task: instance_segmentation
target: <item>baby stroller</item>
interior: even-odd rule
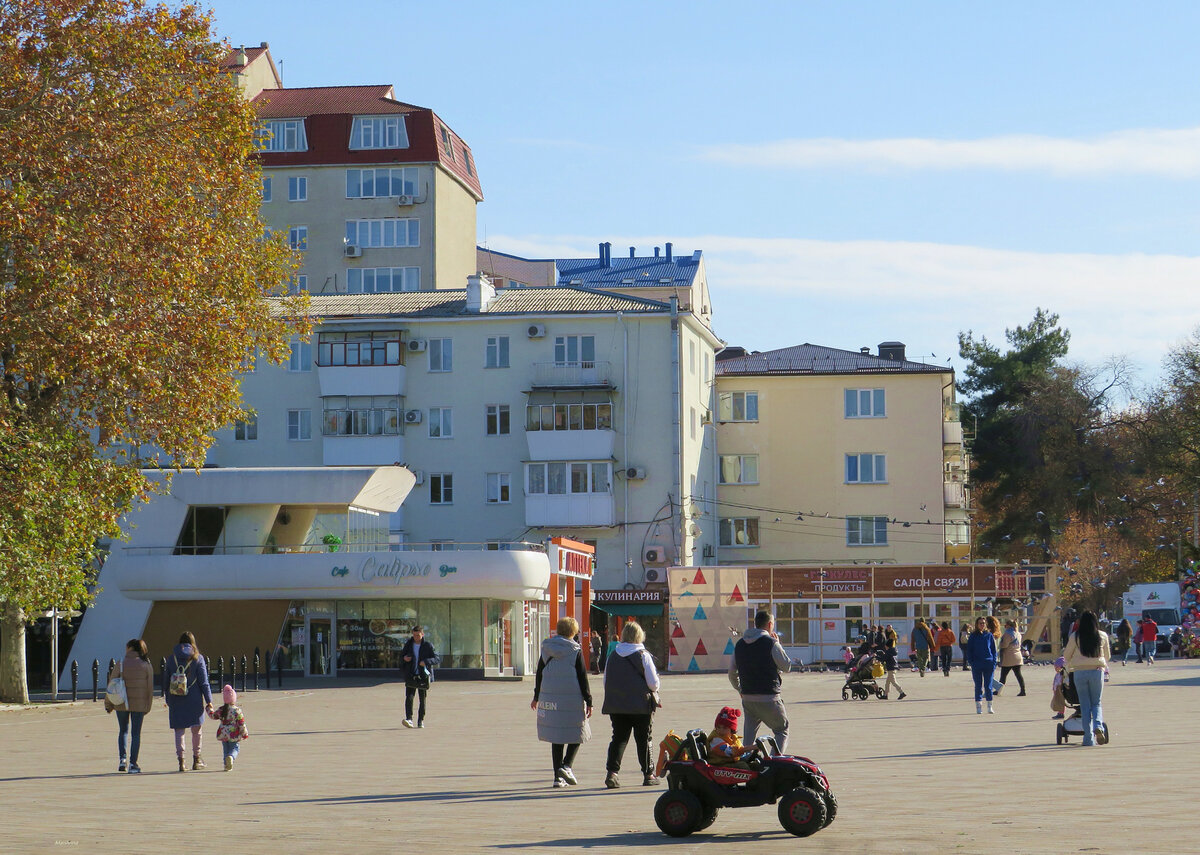
[[[1072,673],[1067,680],[1063,681],[1061,687],[1063,698],[1067,706],[1071,708],[1072,713],[1068,718],[1057,723],[1056,744],[1060,745],[1069,741],[1070,735],[1083,736],[1083,725],[1077,689],[1075,685],[1074,676]],[[1109,743],[1109,728],[1105,721],[1094,733],[1096,743],[1102,745]]]
[[[884,689],[876,683],[875,677],[883,673],[883,665],[873,653],[868,652],[863,654],[856,660],[847,676],[841,695],[843,700],[848,700],[852,697],[859,700],[865,700],[872,694],[882,700],[885,696]]]

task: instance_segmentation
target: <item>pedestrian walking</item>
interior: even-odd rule
[[[972,672],[977,713],[983,713],[983,702],[986,698],[988,714],[994,713],[993,702],[992,679],[997,659],[995,636],[988,630],[985,618],[981,616],[975,620],[975,628],[968,638],[967,653]]]
[[[1143,643],[1143,654],[1146,660],[1146,664],[1153,665],[1156,652],[1158,632],[1158,625],[1152,617],[1147,617],[1142,620]]]
[[[887,624],[884,630],[885,647],[889,647],[898,648],[898,634],[891,624]]]
[[[240,751],[240,743],[249,738],[249,734],[242,709],[237,704],[237,694],[232,685],[226,684],[222,690],[223,705],[219,708],[209,712],[210,716],[220,722],[216,735],[222,745],[224,771],[231,771]]]
[[[967,644],[971,632],[970,627],[967,622],[962,622],[960,628],[958,636],[958,643],[962,659],[962,671],[969,671],[969,665],[967,655]]]
[[[916,655],[916,662],[919,675],[924,678],[930,659],[931,651],[934,646],[934,639],[923,617],[918,617],[910,638],[911,646]]]
[[[1140,664],[1143,662],[1144,644],[1144,621],[1138,618],[1136,629],[1133,636],[1133,643],[1136,649],[1136,664]]]
[[[1005,628],[999,644],[1000,663],[1001,671],[999,682],[1005,684],[1010,671],[1014,673],[1020,688],[1018,696],[1026,696],[1026,689],[1022,673],[1023,656],[1021,652],[1022,638],[1014,620],[1005,621]]]
[[[605,785],[609,788],[618,788],[622,756],[632,732],[644,786],[658,785],[650,755],[650,745],[653,714],[659,705],[658,696],[660,681],[653,659],[644,647],[645,633],[636,621],[628,621],[622,629],[620,642],[609,659],[604,674],[604,697],[602,713],[609,716],[612,728],[612,737],[608,748]]]
[[[897,700],[903,700],[906,696],[906,694],[896,679],[895,675],[898,668],[898,661],[896,648],[890,644],[884,651],[882,657],[886,678],[884,689],[884,699],[888,698],[890,689],[893,685],[898,693]]]
[[[729,681],[741,696],[746,722],[745,732],[747,744],[753,745],[760,727],[763,723],[772,730],[780,754],[786,753],[789,725],[785,707],[780,696],[782,684],[781,674],[790,670],[790,660],[774,632],[774,620],[769,611],[757,611],[753,628],[747,629],[735,646],[728,673]]]
[[[436,653],[432,644],[426,639],[422,626],[412,626],[411,635],[401,650],[401,668],[405,683],[405,718],[402,725],[409,728],[424,728],[427,693],[434,679],[434,667],[440,663],[440,658]],[[413,719],[414,696],[418,696],[419,702],[417,719],[415,725]]]
[[[935,638],[939,655],[941,668],[945,677],[949,676],[951,666],[953,649],[957,635],[950,627],[949,621],[943,621],[937,633]]]
[[[167,683],[166,703],[168,710],[168,723],[174,732],[179,772],[187,771],[184,756],[184,737],[187,730],[191,729],[192,756],[192,771],[207,767],[202,758],[202,730],[205,714],[213,711],[212,697],[206,660],[201,654],[193,634],[185,631],[181,635],[168,662],[163,678]]]
[[[1080,705],[1083,731],[1082,745],[1089,746],[1095,745],[1095,731],[1103,729],[1103,714],[1101,701],[1103,689],[1103,674],[1110,656],[1109,635],[1099,630],[1095,614],[1090,611],[1084,611],[1079,618],[1077,630],[1069,637],[1064,656],[1068,671],[1073,678]]]
[[[1123,666],[1127,664],[1128,657],[1133,645],[1133,630],[1131,625],[1127,618],[1122,619],[1115,632],[1116,640],[1113,652],[1115,656],[1120,656]]]
[[[589,719],[592,713],[592,699],[580,645],[572,640],[578,632],[578,623],[574,618],[564,617],[558,621],[555,635],[543,641],[535,681],[535,690],[531,708],[537,711],[537,731],[539,740],[551,743],[554,774],[553,787],[558,788],[579,783],[571,768],[580,745],[591,738]]]
[[[149,663],[147,646],[142,639],[130,639],[126,645],[124,656],[113,676],[120,676],[124,682],[126,699],[124,704],[115,705],[105,696],[105,711],[110,713],[115,711],[119,728],[118,739],[118,751],[119,755],[118,772],[141,773],[138,761],[142,726],[145,715],[153,709],[154,679],[153,666]]]

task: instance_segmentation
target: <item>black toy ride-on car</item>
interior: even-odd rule
[[[778,803],[778,819],[786,831],[801,837],[808,836],[829,825],[837,815],[837,804],[826,777],[815,763],[807,758],[779,754],[774,738],[761,736],[741,759],[748,761],[749,769],[709,764],[706,735],[703,730],[690,730],[666,767],[667,789],[657,801],[654,812],[656,824],[668,836],[683,837],[713,825],[721,808],[751,807]]]

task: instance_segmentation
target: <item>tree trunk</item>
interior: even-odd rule
[[[27,683],[25,634],[26,618],[21,608],[4,601],[0,606],[0,702],[25,704],[29,703]]]

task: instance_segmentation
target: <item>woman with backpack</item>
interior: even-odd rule
[[[654,774],[650,753],[652,717],[657,705],[656,694],[661,684],[652,658],[644,646],[645,633],[636,621],[627,621],[621,631],[621,642],[607,660],[604,676],[604,698],[602,713],[609,716],[612,724],[612,738],[608,749],[605,786],[611,789],[620,787],[618,776],[622,757],[632,731],[645,786],[657,785],[660,781]]]
[[[206,765],[201,757],[202,729],[206,713],[213,711],[212,695],[206,661],[200,652],[193,633],[184,631],[167,662],[163,678],[166,684],[165,698],[169,716],[168,725],[174,730],[179,772],[187,771],[184,758],[184,732],[190,728],[192,734],[193,770],[203,769]]]
[[[132,639],[127,642],[124,658],[111,675],[122,679],[125,689],[125,703],[116,705],[106,694],[104,705],[106,712],[116,712],[119,729],[118,740],[119,763],[117,772],[141,773],[138,762],[142,724],[145,715],[152,710],[154,693],[154,677],[153,668],[148,659],[147,645],[140,639]]]

